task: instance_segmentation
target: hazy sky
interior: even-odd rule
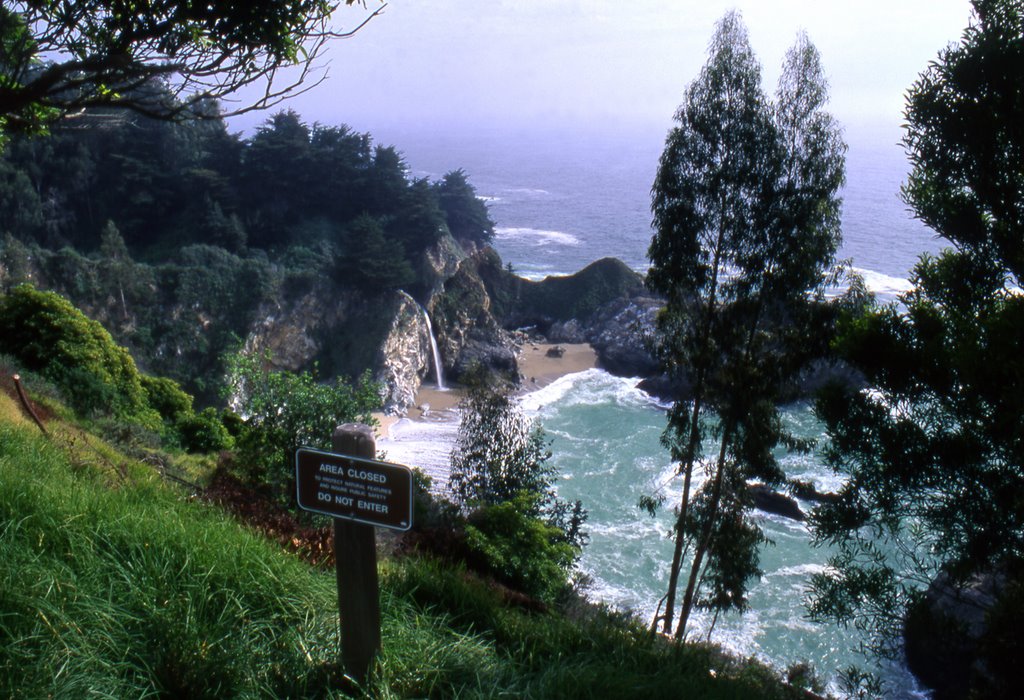
[[[564,123],[584,125],[668,124],[687,84],[696,76],[706,57],[706,47],[716,21],[730,8],[739,8],[749,29],[751,43],[763,67],[766,90],[773,91],[783,55],[799,30],[806,30],[820,51],[831,84],[832,110],[849,129],[869,125],[895,129],[900,124],[904,93],[918,74],[945,44],[958,39],[970,16],[969,0],[742,0],[735,2],[680,0],[391,0],[384,12],[352,38],[335,42],[329,50],[329,76],[324,84],[287,104],[310,122],[348,123],[361,130],[442,123]],[[356,25],[366,11],[344,7],[335,14],[339,26]],[[233,121],[234,129],[248,129],[268,116],[260,113]]]

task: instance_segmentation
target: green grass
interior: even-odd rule
[[[236,524],[211,506],[195,502],[136,464],[122,476],[68,453],[16,416],[8,398],[0,393],[0,698],[293,697],[338,697],[329,680],[338,649],[336,589],[333,574],[315,570]],[[759,665],[731,660],[709,647],[676,647],[648,637],[641,628],[602,612],[577,622],[553,613],[528,613],[504,606],[497,592],[470,575],[423,559],[382,562],[383,653],[367,694],[374,697],[493,698],[736,698],[793,696],[771,673]]]

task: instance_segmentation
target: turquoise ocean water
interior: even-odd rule
[[[583,132],[534,129],[450,134],[413,130],[384,136],[403,148],[412,175],[435,177],[462,166],[488,204],[497,226],[496,248],[519,273],[535,278],[572,272],[597,258],[612,255],[643,272],[650,234],[649,194],[664,133]],[[559,491],[565,498],[582,500],[589,511],[591,540],[581,564],[591,579],[590,597],[650,619],[665,589],[670,551],[671,504],[654,520],[637,509],[639,496],[659,492],[667,495],[667,505],[677,501],[682,486],[659,439],[665,424],[664,407],[636,387],[637,381],[593,370],[565,377],[523,398],[523,409],[540,421],[552,440],[553,461],[560,471]],[[740,654],[757,656],[781,668],[793,662],[809,661],[834,684],[838,670],[854,663],[875,669],[885,681],[887,697],[922,696],[911,675],[898,663],[875,665],[856,651],[861,640],[855,632],[808,621],[803,603],[810,575],[823,568],[829,552],[812,546],[804,525],[778,516],[757,515],[773,545],[764,548],[761,565],[766,574],[753,588],[748,613],[719,618],[711,639]],[[839,256],[849,259],[883,300],[908,287],[907,277],[919,253],[938,251],[940,242],[908,214],[897,193],[908,168],[896,134],[868,130],[848,135],[848,181],[844,193],[844,244]],[[441,414],[429,422],[401,421],[382,445],[390,459],[434,470],[444,470],[458,416]],[[825,491],[841,483],[817,456],[780,455],[791,476],[810,480]],[[787,406],[784,416],[798,436],[821,438],[821,429],[807,405]],[[695,633],[706,634],[710,620],[699,618]]]

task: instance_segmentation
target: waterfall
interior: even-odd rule
[[[425,319],[430,339],[433,363],[435,371],[435,381],[439,390],[445,390],[441,360],[438,345],[432,327],[431,320],[426,309],[423,307],[423,314]]]

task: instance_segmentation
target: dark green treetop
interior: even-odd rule
[[[958,580],[986,571],[1019,572],[1024,560],[1024,306],[1019,290],[1024,255],[1024,156],[1024,5],[1018,0],[976,0],[974,20],[958,44],[943,49],[908,93],[906,146],[913,167],[903,194],[916,215],[953,246],[937,257],[923,256],[913,272],[914,289],[900,298],[903,309],[890,305],[847,318],[836,345],[842,356],[866,375],[870,391],[852,392],[832,388],[816,405],[830,437],[829,463],[848,479],[838,503],[815,513],[817,539],[840,546],[828,570],[814,579],[813,613],[874,629],[881,650],[893,650],[908,606],[941,568]],[[878,538],[897,546],[880,549]]]
[[[444,213],[449,230],[457,240],[482,245],[489,243],[494,237],[494,223],[491,219],[486,205],[477,195],[476,190],[468,180],[464,170],[459,169],[448,173],[435,185],[438,195],[439,205]]]

